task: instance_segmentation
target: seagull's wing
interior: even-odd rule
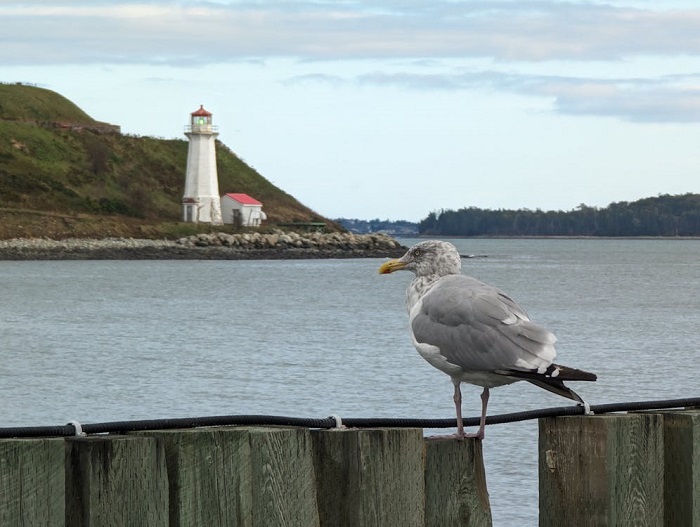
[[[545,329],[531,322],[523,309],[512,299],[496,288],[464,275],[452,275],[440,279],[415,305],[410,314],[410,327],[416,343],[438,347],[440,353],[449,362],[468,372],[491,372],[505,374],[509,371],[543,371],[551,365],[556,354],[554,348],[555,336]]]

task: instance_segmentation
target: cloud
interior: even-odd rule
[[[466,90],[479,89],[514,93],[551,99],[553,111],[563,114],[607,116],[635,122],[700,122],[700,74],[668,75],[651,78],[612,78],[572,77],[549,75],[533,75],[520,73],[492,71],[478,71],[453,74],[424,74],[407,72],[391,73],[376,72],[360,76],[355,81],[359,83],[381,86],[398,86],[405,89],[426,90]]]
[[[4,18],[0,61],[5,64],[90,63],[182,63],[186,60],[213,63],[257,57],[290,57],[309,60],[342,60],[372,58],[431,58],[486,57],[504,61],[605,60],[644,54],[700,54],[700,9],[673,10],[654,8],[617,7],[607,4],[550,1],[532,2],[495,1],[491,2],[412,1],[356,2],[317,1],[313,2],[146,2],[132,3],[63,1],[33,1],[0,6],[0,17]]]
[[[636,1],[634,6],[619,2],[507,1],[385,0],[379,1],[217,1],[199,2],[140,0],[130,3],[114,0],[28,0],[0,5],[3,33],[0,37],[0,64],[24,66],[68,64],[197,66],[288,58],[307,64],[322,61],[380,64],[379,71],[344,79],[320,67],[315,71],[306,71],[284,82],[293,83],[340,85],[347,82],[427,90],[465,90],[478,88],[549,98],[553,111],[563,114],[609,116],[629,121],[650,122],[700,122],[698,75],[605,78],[595,66],[634,58],[663,57],[669,63],[681,56],[685,65],[700,57],[700,9],[670,8],[668,3]],[[582,66],[572,75],[536,75],[528,65],[552,65],[539,70],[556,73],[564,63]],[[492,70],[454,72],[445,65],[472,61],[491,64]]]
[[[557,96],[555,102],[556,110],[561,113],[577,115],[590,115],[619,117],[627,121],[656,123],[657,122],[700,122],[700,87],[641,87],[625,85],[620,86],[604,83],[599,90],[583,89],[590,87],[582,86],[577,89],[562,90]]]

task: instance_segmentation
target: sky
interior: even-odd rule
[[[325,217],[419,221],[434,211],[465,208],[571,210],[582,204],[604,208],[610,203],[660,195],[700,192],[700,4],[695,0],[508,1],[382,0],[245,1],[105,0],[0,0],[0,82],[33,84],[63,94],[97,120],[120,125],[123,133],[185,140],[182,130],[201,103],[211,112],[221,141],[267,179]]]

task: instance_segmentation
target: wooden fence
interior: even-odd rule
[[[573,416],[541,419],[539,423],[539,498],[541,527],[576,526],[635,526],[700,527],[700,410],[681,411],[662,411],[592,416]]]
[[[490,509],[486,489],[480,441],[424,440],[421,429],[312,430],[282,427],[217,427],[84,437],[0,440],[0,526],[183,526],[257,526],[262,527],[277,526],[399,526],[490,525]]]
[[[58,438],[0,439],[0,526],[200,526],[398,527],[489,526],[491,517],[480,442],[475,440],[424,439],[421,429],[368,429],[312,430],[290,427],[212,427],[204,428]],[[539,423],[540,526],[695,526],[700,525],[700,410],[547,418]],[[499,448],[486,439],[485,448]]]

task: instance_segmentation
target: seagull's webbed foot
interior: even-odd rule
[[[466,439],[474,438],[482,440],[484,439],[484,430],[480,430],[475,433],[456,433],[452,434],[440,435],[429,436],[425,439],[435,440],[450,439],[455,439],[459,441]]]
[[[467,433],[463,434],[462,438],[474,438],[478,439],[483,440],[485,436],[484,429],[480,428],[477,432],[473,433]]]
[[[457,433],[452,433],[454,434],[436,435],[427,436],[426,439],[431,440],[452,440],[457,439],[455,440],[461,441],[467,438],[472,438],[477,437],[478,434],[465,434],[461,435]]]

